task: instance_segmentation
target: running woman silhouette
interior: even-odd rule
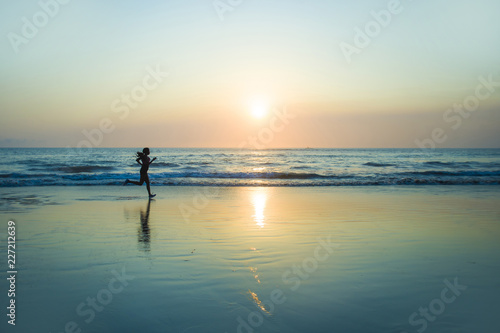
[[[148,155],[150,154],[149,148],[144,148],[142,152],[137,152],[137,157],[136,162],[141,165],[140,174],[140,182],[134,181],[130,181],[128,178],[123,185],[126,185],[130,183],[136,185],[142,186],[145,181],[147,189],[150,199],[157,195],[156,194],[152,194],[150,188],[150,182],[148,174],[149,165],[156,160],[156,157],[151,160]]]

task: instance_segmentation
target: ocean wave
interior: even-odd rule
[[[290,179],[276,178],[272,179],[268,178],[241,179],[229,178],[157,178],[151,179],[152,186],[249,186],[273,186],[286,187],[309,186],[399,186],[442,185],[500,185],[500,179],[488,178],[443,179],[438,177],[432,178],[409,178],[371,178],[361,179],[357,178],[321,179],[296,179],[290,182]],[[125,177],[97,179],[99,177],[91,178],[70,179],[62,178],[57,179],[48,177],[49,178],[0,179],[0,187],[46,186],[100,186],[104,185],[121,186]]]
[[[379,167],[384,167],[397,166],[394,164],[384,163],[369,162],[362,164],[366,166]]]
[[[27,159],[23,160],[17,161],[18,164],[25,165],[33,165],[33,166],[37,165],[44,166],[50,165],[52,164],[44,160],[34,159]]]
[[[180,165],[175,163],[161,162],[154,162],[149,166],[152,167],[156,167],[154,168],[161,167],[172,167],[170,168],[180,167]],[[132,166],[136,166],[138,165],[134,165]]]
[[[109,171],[114,169],[114,167],[106,166],[97,166],[99,165],[91,166],[87,165],[85,166],[67,166],[56,168],[57,171],[60,171],[66,173],[89,173],[98,172]]]
[[[415,171],[400,173],[402,175],[412,175],[435,176],[439,176],[462,177],[472,177],[470,176],[479,177],[495,177],[500,176],[500,170],[491,171],[477,170],[472,171],[468,170],[456,171],[451,171],[429,170],[424,171]]]
[[[428,161],[423,163],[425,164],[423,165],[436,167],[453,168],[470,168],[474,166],[478,167],[481,166],[481,163],[471,161],[465,162],[452,162],[432,161]]]
[[[500,167],[500,164],[493,162],[466,161],[463,162],[461,161],[445,162],[439,161],[429,161],[422,163],[427,166],[438,167],[457,169],[460,168],[464,169],[477,168],[496,168]]]
[[[346,176],[332,175],[322,175],[315,173],[304,173],[282,172],[206,172],[195,171],[191,172],[180,172],[158,173],[154,173],[150,174],[150,178],[195,178],[218,179],[287,179],[291,180],[298,179],[335,178],[344,177]]]
[[[191,162],[190,164],[198,166],[205,166],[213,164],[212,162],[198,161],[196,162]]]
[[[52,176],[52,174],[34,174],[30,173],[30,174],[23,173],[19,173],[13,172],[15,173],[4,174],[0,174],[0,178],[20,179],[29,178],[44,178],[48,176]]]
[[[447,162],[435,161],[427,161],[423,163],[427,165],[431,165],[446,166],[453,165],[454,163]]]
[[[311,169],[311,167],[309,166],[293,166],[289,169]]]

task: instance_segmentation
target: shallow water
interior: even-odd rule
[[[338,188],[212,187],[157,187],[158,198],[150,202],[144,196],[145,188],[111,187],[32,187],[0,189],[3,204],[0,213],[2,221],[15,219],[17,227],[17,326],[11,332],[64,332],[65,325],[76,325],[84,332],[412,332],[425,328],[425,332],[495,332],[500,328],[497,320],[499,289],[500,220],[499,189],[494,186],[447,186]],[[449,289],[444,297],[455,298],[450,304],[440,301],[447,279],[452,285],[457,277],[458,284],[468,287],[455,295]],[[431,304],[435,307],[429,313],[431,320],[419,315],[410,323],[408,317]],[[131,277],[122,283],[115,278],[124,274]],[[96,298],[95,308],[85,304]],[[7,326],[5,318],[0,325],[3,331]]]

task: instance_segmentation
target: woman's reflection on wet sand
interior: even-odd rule
[[[149,220],[151,203],[152,199],[149,199],[146,208],[140,210],[140,227],[138,230],[138,241],[141,246],[141,249],[147,252],[151,251],[150,250],[150,243],[151,237],[150,233]]]

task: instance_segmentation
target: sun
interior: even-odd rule
[[[262,119],[263,118],[268,114],[269,106],[267,101],[263,100],[254,100],[251,105],[251,114],[254,118],[258,119]]]

